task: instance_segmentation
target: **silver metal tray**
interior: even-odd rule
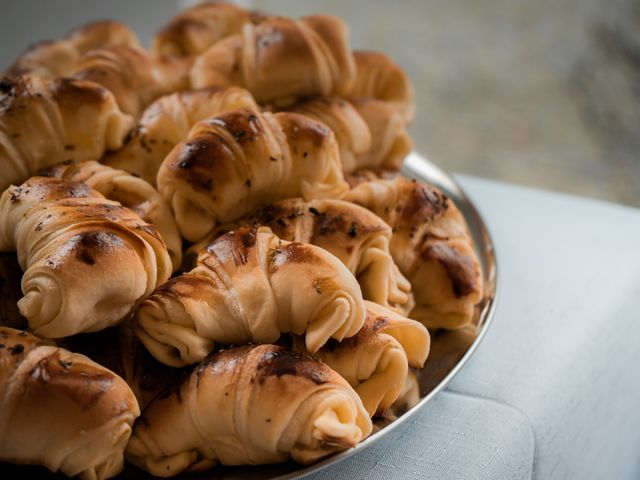
[[[374,433],[354,448],[332,456],[312,465],[303,467],[292,462],[279,465],[236,467],[217,467],[210,471],[199,474],[190,474],[177,477],[183,479],[220,480],[238,480],[242,479],[257,480],[290,479],[302,477],[339,462],[363,450],[393,430],[427,404],[443,389],[467,362],[486,333],[493,315],[496,298],[497,274],[495,253],[489,233],[479,213],[460,187],[451,177],[419,154],[413,153],[405,160],[403,173],[407,176],[438,186],[455,202],[464,215],[475,243],[482,268],[485,288],[484,299],[477,308],[475,321],[476,327],[473,335],[459,331],[432,333],[431,351],[425,367],[415,371],[419,387],[420,398],[418,402],[393,418],[375,419],[374,424]],[[65,477],[52,474],[39,467],[16,466],[0,463],[0,478],[56,479]],[[116,478],[141,480],[153,477],[128,465],[124,472]]]

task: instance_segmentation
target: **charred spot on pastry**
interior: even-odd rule
[[[66,370],[67,370],[74,364],[70,361],[67,361],[62,359],[59,359],[59,363],[62,368]]]
[[[251,218],[256,220],[260,224],[271,224],[274,220],[280,216],[280,208],[273,204],[269,204],[261,207],[252,214]]]
[[[286,375],[301,377],[311,381],[317,385],[325,384],[329,381],[326,377],[323,368],[323,364],[312,358],[311,356],[281,347],[274,346],[262,354],[256,368],[256,378],[261,385],[270,377],[275,377],[279,378]]]
[[[384,316],[376,316],[374,320],[373,318],[372,328],[374,332],[376,332],[383,328],[387,325],[389,324],[390,320],[388,317]]]
[[[312,248],[308,245],[297,242],[293,242],[279,248],[275,251],[272,260],[272,268],[274,271],[287,264],[294,263],[304,263],[314,265],[319,264],[321,261]]]
[[[431,221],[441,214],[447,211],[449,207],[449,200],[447,196],[437,188],[428,185],[421,182],[404,181],[401,204],[396,207],[396,211],[400,213],[404,227],[409,228],[417,223],[423,223]]]
[[[128,145],[135,137],[140,135],[141,129],[140,125],[138,125],[131,130],[127,133],[123,140],[123,145]]]
[[[193,186],[196,191],[213,192],[216,184],[212,176],[212,172],[218,172],[219,181],[223,182],[224,178],[220,177],[220,171],[225,169],[224,165],[235,160],[235,155],[226,138],[216,133],[207,132],[185,143],[180,149],[179,157],[168,165],[174,170],[176,175],[182,178],[188,183]]]
[[[247,228],[239,229],[237,238],[238,238],[243,248],[247,249],[252,247],[256,244],[257,236],[257,227],[249,227]]]
[[[122,246],[123,242],[115,233],[107,231],[88,231],[76,235],[70,239],[67,248],[75,253],[76,258],[81,262],[92,267],[96,262],[96,258],[102,255],[109,250]]]
[[[12,352],[11,353],[11,355],[18,355],[24,352],[24,345],[19,343],[10,348],[9,346],[8,351]]]
[[[15,203],[19,201],[20,200],[20,196],[22,192],[22,188],[21,187],[17,187],[13,189],[12,189],[10,193],[10,203]]]
[[[350,238],[355,238],[357,235],[357,231],[355,223],[352,223],[350,227],[349,226],[348,234]]]
[[[314,237],[329,235],[339,231],[343,231],[345,224],[341,214],[331,214],[327,212],[322,213],[318,212],[319,213],[316,217],[316,221],[314,227]]]
[[[234,111],[228,112],[208,121],[213,125],[218,125],[224,128],[232,136],[236,143],[241,144],[257,140],[263,133],[263,129],[258,116],[252,110],[246,109],[242,109]]]
[[[422,253],[422,257],[427,261],[432,260],[437,261],[444,269],[451,283],[452,289],[456,298],[460,298],[476,291],[478,287],[476,280],[477,265],[471,257],[460,252],[453,248],[443,244],[434,244],[427,247]]]
[[[200,299],[207,291],[211,284],[207,276],[187,273],[170,279],[156,289],[151,298],[160,297],[164,295],[168,295],[179,299],[184,297],[188,297],[194,299]]]
[[[236,266],[244,265],[248,262],[249,254],[249,249],[253,248],[257,241],[257,226],[251,226],[241,228],[227,233],[221,236],[207,247],[207,251],[215,255],[223,262],[229,259],[233,261]]]
[[[311,214],[315,216],[319,216],[320,214],[320,212],[314,207],[309,207],[309,209],[308,209]]]

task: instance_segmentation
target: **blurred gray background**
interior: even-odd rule
[[[416,89],[417,118],[412,130],[417,149],[448,170],[640,206],[640,0],[462,0],[356,1],[328,0],[299,1],[287,0],[255,0],[237,2],[243,5],[294,17],[315,12],[332,13],[345,17],[351,28],[353,48],[381,50],[391,55],[410,74]],[[119,19],[133,26],[145,42],[151,38],[154,30],[190,1],[162,0],[131,1],[61,0],[23,0],[19,2],[4,1],[0,25],[0,63],[6,67],[30,42],[59,37],[71,28],[89,20],[107,18]]]

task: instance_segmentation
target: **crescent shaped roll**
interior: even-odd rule
[[[33,177],[19,187],[12,186],[0,197],[0,251],[17,250],[18,260],[24,272],[21,285],[24,296],[18,303],[20,313],[27,318],[30,328],[38,335],[50,338],[59,338],[82,332],[97,331],[120,322],[142,298],[151,293],[157,285],[168,279],[171,271],[170,259],[164,243],[154,227],[146,223],[132,211],[123,207],[119,203],[108,200],[85,184],[44,177]]]
[[[152,48],[157,54],[179,57],[187,57],[201,54],[218,41],[231,35],[241,33],[244,24],[252,21],[254,17],[252,13],[239,6],[230,3],[202,2],[180,12],[154,36]]]
[[[23,331],[0,327],[0,428],[0,460],[21,464],[40,464],[54,472],[59,471],[70,477],[78,475],[82,480],[100,480],[112,477],[122,470],[124,451],[131,434],[132,423],[140,413],[137,402],[127,384],[115,374],[84,356],[49,344]]]
[[[482,299],[483,285],[480,265],[463,216],[453,202],[439,189],[418,181],[398,177],[392,180],[376,180],[359,184],[348,193],[347,199],[371,210],[385,220],[394,230],[390,246],[391,253],[400,270],[411,283],[416,304],[409,317],[420,321],[430,328],[442,328],[453,329],[462,327],[472,322],[476,306]]]
[[[0,85],[0,190],[4,191],[10,184],[19,184],[44,167],[66,160],[81,161],[100,158],[106,150],[119,148],[134,122],[132,118],[120,111],[111,93],[93,82],[64,79],[50,81],[35,77],[2,78]]]
[[[94,161],[87,161],[76,164],[71,162],[64,162],[39,172],[42,175],[77,182],[85,183],[108,199],[115,201],[135,212],[142,220],[155,226],[166,244],[172,263],[174,271],[178,269],[182,260],[182,241],[170,208],[163,197],[147,182],[127,172],[106,166]]]
[[[348,174],[363,169],[388,170],[396,171],[400,169],[402,162],[412,149],[412,141],[406,130],[406,122],[393,104],[369,98],[358,98],[348,101],[338,97],[316,97],[296,104],[287,110],[311,117],[327,125],[335,134],[339,146],[343,173]]]
[[[73,78],[92,81],[103,86],[112,92],[120,108],[125,112],[137,118],[150,103],[160,96],[182,88],[188,88],[188,82],[186,76],[188,67],[176,61],[167,64],[168,60],[163,62],[155,58],[143,49],[120,45],[109,45],[97,49],[91,50],[81,56],[69,74]]]
[[[206,248],[214,240],[222,234],[245,225],[266,225],[280,238],[287,241],[306,243],[319,246],[338,258],[356,278],[361,287],[364,298],[397,310],[407,315],[414,305],[410,283],[404,278],[395,264],[389,252],[389,243],[392,235],[391,228],[380,218],[365,208],[346,201],[327,199],[320,199],[307,202],[301,199],[288,199],[266,205],[238,221],[216,227],[206,239],[192,246],[186,255],[193,257]]]
[[[265,204],[285,198],[302,197],[306,200],[317,198],[339,198],[349,190],[341,170],[338,148],[334,135],[326,126],[304,116],[286,112],[273,114],[251,109],[241,109],[199,122],[193,127],[187,139],[176,146],[161,165],[157,179],[158,190],[171,204],[179,228],[183,237],[192,242],[200,241],[218,224],[235,220]]]
[[[372,431],[371,421],[359,398],[346,381],[324,364],[308,356],[274,345],[258,345],[232,348],[210,356],[193,371],[180,385],[160,396],[146,408],[135,429],[125,454],[129,461],[154,475],[166,477],[186,472],[203,471],[217,464],[232,465],[277,463],[292,459],[300,463],[307,464],[333,453],[353,447]]]
[[[430,337],[426,328],[420,323],[405,317],[372,302],[366,300],[367,316],[364,326],[357,334],[340,342],[332,339],[316,353],[315,357],[322,361],[343,377],[357,392],[370,415],[384,415],[401,394],[408,376],[408,367],[422,368],[428,356],[430,347]],[[295,339],[296,351],[302,347]]]
[[[335,94],[344,96],[351,91],[355,76],[355,64],[349,46],[347,26],[340,18],[324,15],[314,15],[297,20],[280,17],[268,18],[257,25],[245,24],[241,34],[231,36],[219,41],[197,58],[191,71],[191,83],[195,88],[211,86],[225,87],[235,85],[247,88],[259,103],[286,102],[302,96]]]
[[[157,174],[162,162],[176,145],[187,138],[190,130],[196,123],[209,117],[218,115],[228,111],[244,108],[259,108],[247,90],[236,87],[230,87],[226,89],[212,88],[180,92],[160,97],[145,110],[138,124],[125,139],[125,144],[117,151],[109,152],[102,161],[112,167],[134,172],[155,187]]]
[[[100,21],[88,24],[71,32],[66,36],[53,42],[42,42],[24,52],[8,70],[7,75],[12,76],[31,74],[51,79],[66,77],[92,81],[108,89],[113,93],[120,108],[126,113],[138,117],[143,108],[160,95],[176,90],[189,88],[188,74],[192,63],[150,54],[142,47],[133,31],[126,25],[113,21]]]
[[[221,236],[199,255],[196,267],[186,274],[173,278],[159,288],[139,306],[134,318],[134,331],[153,356],[166,365],[178,367],[199,362],[219,343],[228,345],[255,342],[267,343],[276,341],[284,331],[304,336],[307,350],[314,353],[331,338],[341,340],[358,332],[365,320],[365,307],[360,288],[356,280],[338,259],[323,249],[311,245],[281,240],[266,227],[245,227]]]
[[[135,33],[127,25],[114,21],[98,21],[87,24],[72,31],[60,40],[40,42],[30,47],[24,52],[5,73],[10,76],[16,76],[26,74],[32,74],[49,78],[68,76],[77,63],[79,58],[88,51],[108,45],[121,45],[136,48],[142,48]]]
[[[415,109],[413,88],[409,78],[403,70],[386,55],[380,52],[366,51],[354,51],[353,56],[356,66],[356,77],[348,96],[357,98],[362,97],[371,98],[391,103],[402,116],[406,123],[411,123],[415,115]]]

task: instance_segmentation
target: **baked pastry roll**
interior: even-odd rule
[[[238,85],[248,89],[259,103],[279,103],[291,101],[298,97],[313,95],[346,95],[352,88],[355,76],[355,64],[349,46],[347,26],[340,18],[324,15],[313,15],[297,20],[280,17],[268,18],[257,25],[245,24],[241,34],[231,36],[219,41],[197,58],[191,71],[191,84],[195,87]]]
[[[370,416],[385,414],[401,393],[407,380],[409,366],[421,369],[427,358],[430,346],[430,337],[426,328],[420,323],[405,317],[372,302],[366,300],[367,316],[364,326],[357,334],[340,342],[333,339],[315,353],[315,357],[322,361],[343,377],[357,392]],[[303,347],[298,339],[294,339],[295,349],[300,351]]]
[[[308,116],[324,123],[334,132],[339,146],[343,173],[348,174],[363,169],[388,170],[396,171],[400,169],[402,162],[412,149],[412,141],[407,132],[405,120],[392,103],[368,98],[358,98],[348,101],[338,97],[317,97],[297,103],[287,110]]]
[[[377,216],[368,210],[352,203],[334,199],[320,199],[307,202],[301,199],[287,199],[263,207],[235,222],[216,227],[206,239],[192,246],[187,253],[188,260],[193,262],[198,253],[206,249],[210,243],[222,234],[245,225],[266,225],[281,239],[293,242],[307,243],[321,247],[337,257],[358,280],[364,298],[397,310],[402,313],[408,313],[414,306],[410,283],[404,278],[395,264],[389,252],[389,243],[392,235],[391,228]]]
[[[337,258],[319,247],[281,240],[266,227],[245,227],[224,235],[216,240],[199,255],[196,268],[170,280],[159,288],[139,306],[134,318],[134,331],[155,358],[167,365],[177,367],[200,362],[218,343],[227,345],[254,342],[266,343],[276,341],[284,331],[305,336],[306,349],[314,353],[331,338],[341,340],[357,333],[365,321],[365,307],[358,282]]]
[[[76,182],[82,182],[98,192],[108,199],[113,200],[134,211],[143,220],[155,226],[166,244],[173,266],[173,270],[177,270],[181,266],[182,252],[182,241],[170,208],[164,199],[149,183],[127,172],[106,166],[94,161],[86,161],[80,163],[64,162],[48,168],[39,173],[44,176],[54,177]]]
[[[165,80],[160,73],[168,74],[167,70],[156,69],[151,57],[142,49],[119,45],[117,46],[109,46],[89,51],[79,58],[77,63],[69,74],[75,78],[82,80],[90,80],[101,85],[111,91],[123,112],[125,112],[138,118],[146,106],[161,95],[168,92],[172,83],[171,79]],[[169,86],[162,85],[165,81]]]
[[[176,146],[163,162],[157,176],[158,191],[171,203],[182,236],[192,242],[197,242],[206,236],[216,224],[235,220],[264,204],[290,197],[302,197],[306,200],[317,198],[340,198],[348,189],[341,170],[338,148],[334,135],[326,126],[299,114],[285,112],[273,114],[251,109],[241,109],[199,122],[193,127],[187,139]]]
[[[406,123],[410,123],[415,115],[415,108],[412,85],[406,73],[386,55],[380,52],[366,51],[354,51],[353,56],[356,66],[356,76],[348,97],[362,97],[371,98],[388,102],[393,105],[402,116]]]
[[[118,148],[135,121],[119,109],[112,94],[107,90],[92,82],[64,79],[50,81],[34,77],[3,78],[0,82],[0,170],[0,190],[4,191],[10,184],[19,184],[44,167],[66,160],[81,161],[100,158],[106,150]],[[81,107],[82,115],[76,114]]]
[[[346,199],[370,209],[386,221],[393,229],[394,233],[391,240],[390,251],[400,270],[411,283],[416,303],[410,317],[422,322],[428,327],[453,329],[465,326],[473,320],[476,306],[482,299],[483,286],[480,264],[475,252],[463,215],[449,198],[437,188],[415,180],[410,180],[400,176],[392,180],[376,180],[359,184],[350,191]]]
[[[180,92],[160,97],[145,110],[137,126],[126,139],[124,146],[116,151],[108,153],[102,161],[112,167],[134,172],[155,187],[157,174],[162,162],[176,145],[187,138],[190,130],[196,123],[209,117],[219,115],[225,112],[245,108],[259,108],[247,90],[237,87],[230,87],[226,89],[211,88]]]
[[[44,177],[33,177],[19,187],[12,186],[0,197],[0,251],[17,251],[19,263],[24,272],[21,285],[24,296],[18,303],[21,314],[27,318],[30,329],[38,335],[50,338],[59,338],[82,332],[97,331],[120,322],[142,298],[149,294],[170,276],[171,262],[163,240],[153,226],[145,222],[135,213],[116,202],[108,200],[85,184]]]
[[[203,471],[217,464],[232,465],[277,463],[292,459],[304,465],[328,455],[354,446],[372,431],[371,421],[358,396],[345,380],[323,363],[308,356],[274,345],[254,345],[225,350],[207,357],[180,385],[160,396],[146,408],[135,429],[126,451],[126,459],[154,475],[166,477],[186,472]]]
[[[125,112],[137,117],[148,104],[162,94],[189,87],[188,72],[192,66],[190,62],[173,61],[164,57],[151,55],[141,46],[134,32],[124,24],[112,21],[92,23],[73,31],[64,38],[51,42],[42,42],[23,53],[6,73],[12,76],[27,74],[32,74],[47,78],[68,77],[92,81],[108,89],[113,93],[120,108]]]
[[[51,78],[66,76],[75,68],[80,57],[91,50],[109,45],[119,45],[137,48],[142,48],[135,33],[127,25],[114,21],[98,21],[87,24],[72,31],[59,40],[41,42],[29,47],[9,68],[5,74],[12,76],[31,74]]]
[[[187,57],[201,54],[218,41],[231,35],[240,33],[244,24],[257,19],[257,15],[239,6],[230,3],[202,2],[180,12],[154,36],[152,49],[159,54],[180,57]]]
[[[110,478],[122,470],[124,449],[130,437],[132,424],[140,412],[135,398],[126,383],[114,373],[86,357],[52,345],[22,331],[0,326],[0,426],[0,460],[21,464],[40,464],[54,472],[59,471],[70,477],[78,475],[81,479],[96,480]]]

